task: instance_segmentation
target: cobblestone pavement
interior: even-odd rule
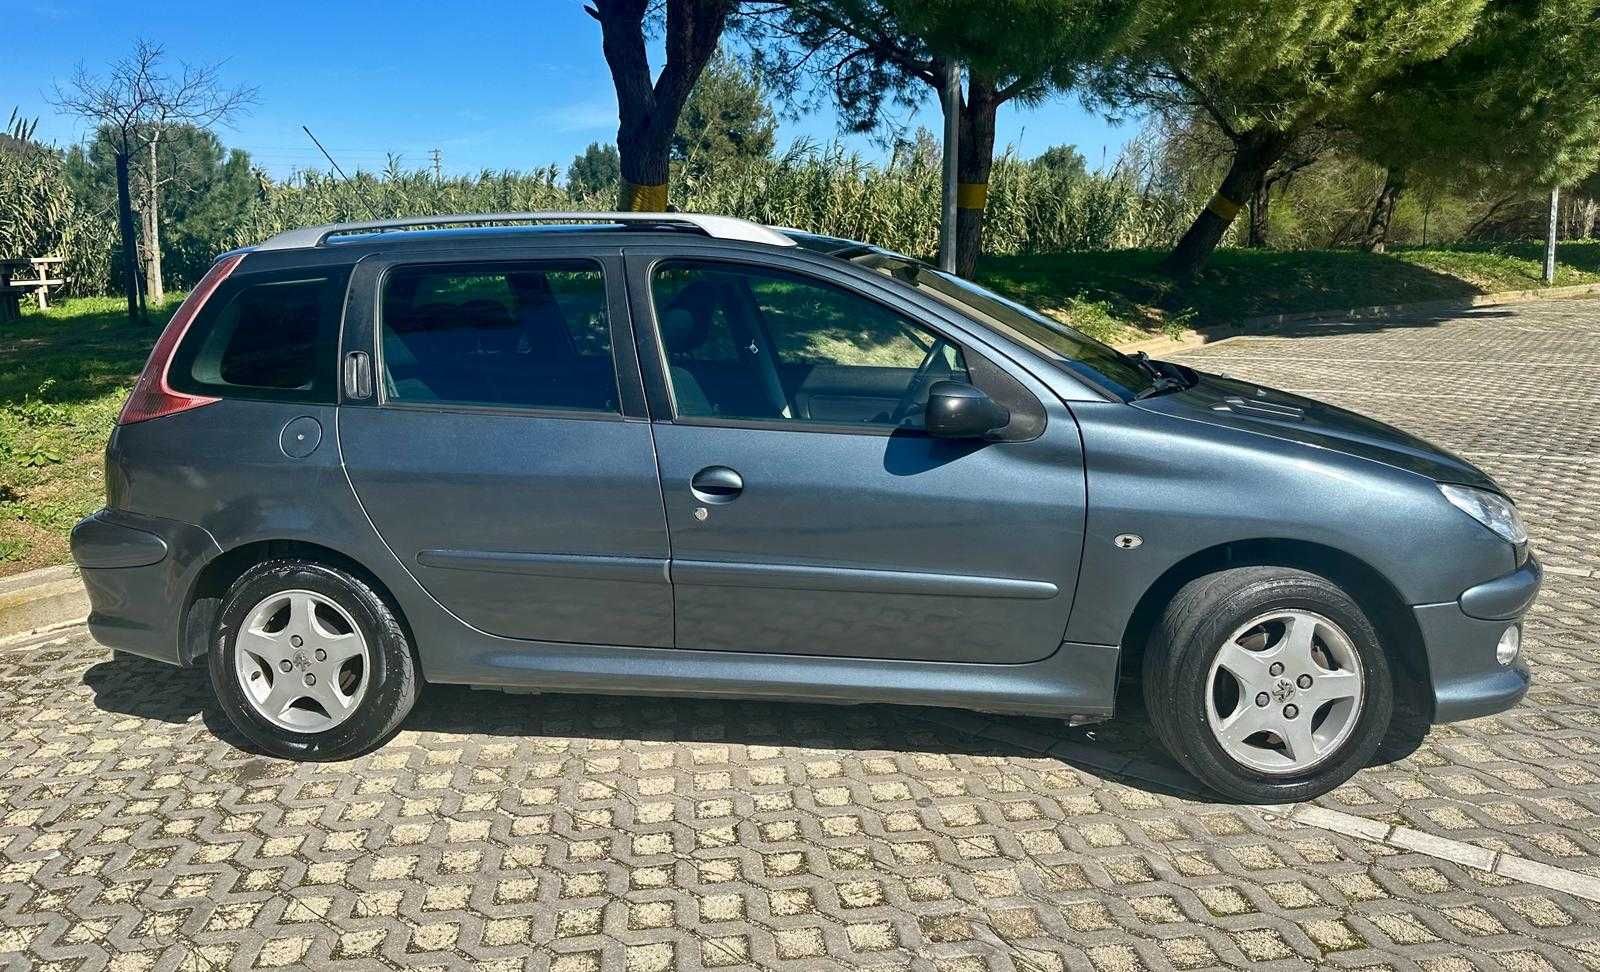
[[[901,968],[975,970],[1295,967],[1467,969],[1600,967],[1600,615],[1600,301],[1483,310],[1455,320],[1309,329],[1303,336],[1239,339],[1195,351],[1188,361],[1365,410],[1456,449],[1487,468],[1520,498],[1552,574],[1529,625],[1527,648],[1537,681],[1529,700],[1509,713],[1391,741],[1387,759],[1310,808],[1248,808],[1208,802],[1154,748],[1136,711],[1103,726],[1068,731],[1058,723],[925,709],[505,695],[433,686],[402,734],[383,750],[349,764],[295,765],[248,754],[209,701],[203,675],[110,656],[78,630],[0,651],[0,965],[68,969],[459,966],[580,970]]]

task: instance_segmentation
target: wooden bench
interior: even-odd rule
[[[44,309],[49,306],[48,299],[49,288],[62,286],[68,282],[66,278],[59,276],[60,268],[64,261],[62,257],[39,257],[22,259],[0,260],[0,322],[20,319],[20,303],[23,295],[32,294],[39,308]]]

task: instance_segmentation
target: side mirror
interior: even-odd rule
[[[1006,426],[1010,420],[1010,410],[992,400],[985,392],[970,384],[951,380],[941,380],[930,385],[925,416],[925,427],[932,436],[953,439],[986,438]]]

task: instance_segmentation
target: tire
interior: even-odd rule
[[[1230,569],[1193,580],[1178,591],[1153,630],[1145,653],[1143,679],[1149,717],[1162,743],[1190,773],[1219,795],[1243,803],[1293,802],[1316,797],[1344,783],[1370,760],[1389,727],[1395,694],[1389,661],[1374,625],[1348,594],[1327,579],[1300,570],[1253,565]]]
[[[393,609],[362,579],[346,571],[312,561],[285,559],[264,562],[249,569],[230,587],[219,612],[208,657],[211,682],[219,704],[234,726],[261,750],[278,757],[307,761],[346,760],[373,750],[391,738],[413,706],[419,689],[411,642]]]

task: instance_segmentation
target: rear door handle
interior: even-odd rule
[[[346,356],[344,364],[344,381],[346,398],[364,400],[372,397],[373,387],[373,377],[370,357],[363,351],[354,351]]]
[[[734,469],[724,466],[709,466],[696,473],[691,480],[691,491],[696,498],[702,502],[712,504],[730,503],[741,494],[744,484],[741,476]]]

